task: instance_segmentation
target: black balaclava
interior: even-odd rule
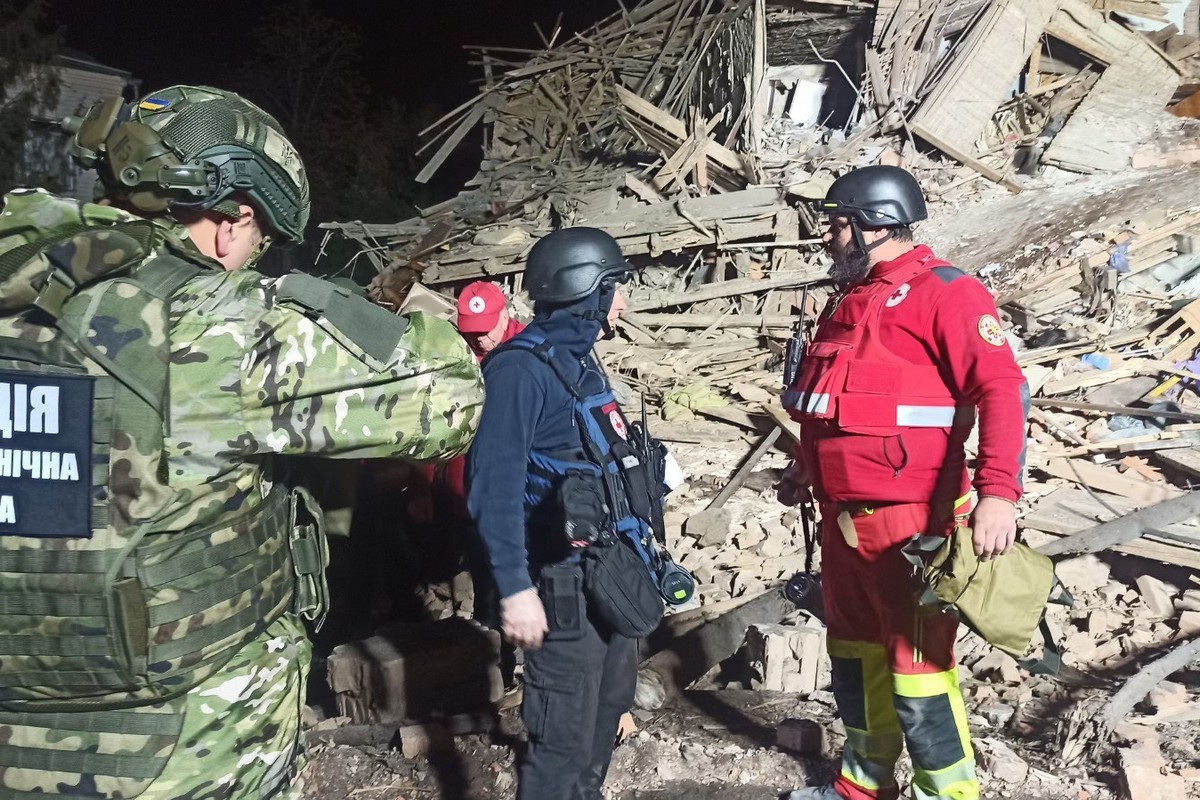
[[[581,358],[589,353],[602,333],[606,336],[611,336],[611,328],[606,321],[615,292],[615,283],[606,279],[600,287],[587,296],[575,302],[563,304],[535,303],[534,316],[529,328],[540,334],[550,343],[577,358]]]

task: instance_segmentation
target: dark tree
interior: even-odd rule
[[[60,45],[59,32],[47,33],[43,30],[46,0],[0,0],[0,193],[25,183],[39,183],[42,176],[35,174],[28,147],[36,118],[49,119],[58,98],[58,73],[52,62]]]
[[[313,221],[323,221],[336,216],[355,178],[360,152],[359,140],[365,125],[366,98],[360,68],[361,37],[353,27],[320,13],[306,0],[276,5],[253,37],[255,48],[233,77],[234,87],[277,117],[303,158],[313,190]]]
[[[307,0],[277,5],[268,12],[262,26],[251,34],[256,47],[230,75],[231,87],[276,116],[297,148],[305,164],[311,186],[313,206],[305,251],[273,256],[265,268],[276,271],[285,267],[309,269],[322,238],[316,223],[359,219],[370,222],[394,222],[413,216],[419,206],[430,205],[430,189],[413,181],[429,153],[417,156],[418,132],[441,114],[435,107],[413,109],[394,97],[372,97],[362,71],[362,37],[354,26],[323,14]],[[327,248],[314,272],[338,272],[358,249],[342,242]],[[360,270],[354,276],[364,280],[371,277]]]

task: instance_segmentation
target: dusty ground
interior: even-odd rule
[[[830,752],[836,752],[841,745],[830,695],[803,702],[785,695],[746,691],[691,691],[672,708],[653,713],[639,712],[641,730],[616,749],[605,792],[613,800],[769,800],[794,787],[829,779],[837,763],[830,758],[807,759],[775,747],[775,726],[788,717],[822,720],[830,725]],[[455,753],[408,761],[395,752],[339,747],[318,749],[306,771],[305,797],[323,800],[351,797],[385,800],[424,798],[491,800],[512,797],[515,785],[514,753],[524,747],[514,709],[504,713],[499,734],[458,738]],[[1008,781],[981,771],[987,783],[983,798],[1024,798],[1030,800],[1107,800],[1115,797],[1116,775],[1104,772],[1088,777],[1038,764],[1045,757],[1035,749],[1020,753],[1032,765],[1023,781]],[[976,738],[1003,735],[976,714],[971,721]],[[906,763],[900,769],[901,781],[908,775]]]

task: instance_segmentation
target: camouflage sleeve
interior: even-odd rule
[[[388,357],[375,358],[325,318],[288,305],[277,305],[261,320],[242,360],[241,399],[249,446],[256,452],[318,455],[351,458],[398,457],[417,462],[448,459],[465,453],[476,429],[483,399],[483,388],[478,363],[451,324],[426,314],[382,315],[378,323],[395,326],[398,342]]]

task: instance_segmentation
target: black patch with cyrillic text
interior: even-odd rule
[[[64,538],[89,538],[91,534],[92,427],[95,378],[87,376],[73,376],[0,370],[0,535]]]

